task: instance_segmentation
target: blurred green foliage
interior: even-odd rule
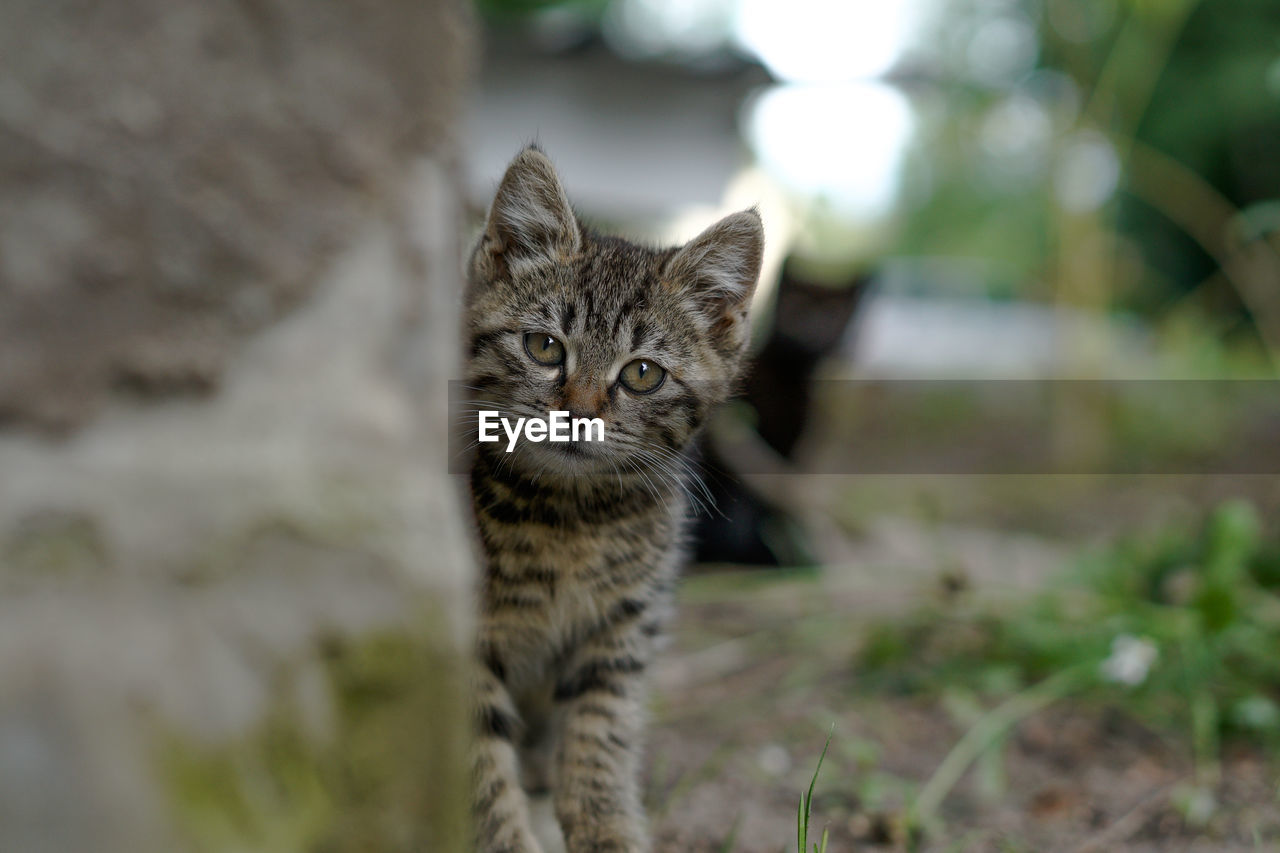
[[[1159,320],[1190,301],[1196,312],[1210,317],[1213,335],[1258,337],[1257,308],[1218,272],[1224,254],[1266,237],[1280,246],[1280,4],[1250,0],[1023,0],[1014,6],[1037,23],[1039,54],[1036,70],[1013,84],[977,84],[963,73],[966,43],[942,55],[943,69],[932,81],[937,102],[912,169],[929,173],[927,190],[907,214],[899,253],[977,258],[987,263],[987,291],[993,295],[1053,299],[1063,295],[1059,265],[1085,252],[1103,251],[1103,297],[1089,307],[1130,311]],[[1065,145],[1080,131],[1095,131],[1110,139],[1119,157],[1119,187],[1113,202],[1097,212],[1102,249],[1065,231],[1054,191]],[[976,26],[969,19],[991,14],[987,4],[958,0],[943,7],[949,30]],[[1018,153],[1009,134],[1044,131],[1035,122],[1048,118],[1048,152]],[[1149,176],[1153,156],[1184,170],[1186,180],[1175,185]],[[1027,130],[1001,124],[1019,109],[1037,110]],[[1233,218],[1219,222],[1217,204]]]
[[[420,736],[424,721],[454,726],[463,712],[446,698],[457,694],[438,686],[465,677],[458,663],[433,652],[439,646],[428,640],[431,628],[382,632],[352,645],[330,640],[314,673],[321,695],[308,697],[315,707],[305,710],[282,672],[280,693],[262,724],[238,740],[214,744],[167,735],[157,747],[157,756],[187,849],[195,851],[268,850],[274,853],[463,849],[469,830],[465,821],[467,792],[453,783],[465,765],[466,743],[442,743]],[[428,614],[427,626],[442,624]]]
[[[1271,0],[1201,0],[1181,30],[1145,109],[1140,109],[1137,137],[1200,175],[1238,209],[1261,214],[1260,206],[1280,198],[1280,46],[1280,4]],[[1130,197],[1121,208],[1121,226],[1147,247],[1146,258],[1159,279],[1183,290],[1197,285],[1215,271],[1214,261],[1169,222],[1160,211]],[[1269,230],[1276,230],[1280,221],[1271,220]]]
[[[916,46],[889,76],[912,101],[916,115],[915,141],[903,171],[897,227],[873,229],[875,248],[864,248],[865,235],[837,217],[829,224],[816,203],[803,228],[821,247],[858,246],[858,266],[877,263],[865,253],[948,260],[952,272],[926,281],[928,288],[973,288],[989,296],[1050,302],[1096,312],[1130,312],[1159,328],[1174,326],[1269,359],[1269,370],[1280,368],[1280,297],[1270,285],[1280,274],[1280,0],[950,0],[920,7],[928,10]],[[587,33],[598,28],[613,0],[475,0],[484,18],[502,24],[554,9],[568,12]],[[1097,202],[1078,207],[1062,200],[1095,178],[1101,183]],[[1178,343],[1200,346],[1183,334]]]
[[[956,689],[991,698],[1007,696],[1073,668],[1095,668],[1086,696],[1121,708],[1161,729],[1186,733],[1201,767],[1215,764],[1221,735],[1244,736],[1273,751],[1280,746],[1280,539],[1264,537],[1258,515],[1247,502],[1227,502],[1211,513],[1198,530],[1178,527],[1124,540],[1085,558],[1080,569],[1026,605],[1000,609],[959,604],[930,606],[909,618],[872,626],[858,662],[863,687],[909,693],[944,693]]]
[[[530,14],[557,8],[568,8],[592,18],[598,18],[608,4],[608,0],[475,0],[476,7],[483,16],[492,20],[500,21],[517,19]]]

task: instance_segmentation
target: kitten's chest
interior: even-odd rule
[[[490,537],[486,549],[486,567],[484,627],[491,640],[506,648],[508,656],[523,657],[534,670],[567,651],[607,621],[622,601],[649,598],[676,569],[672,530],[657,520],[620,529],[615,525],[592,530],[525,529],[501,543]]]

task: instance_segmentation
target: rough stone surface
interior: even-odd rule
[[[451,127],[466,70],[467,18],[461,2],[253,0],[224,4],[137,0],[110,3],[18,0],[0,6],[0,850],[45,851],[461,849],[465,846],[463,669],[471,552],[445,451],[447,381],[456,375],[459,193]]]
[[[401,179],[404,161],[443,140],[462,74],[463,24],[447,2],[399,3],[388,0],[314,4],[277,0],[211,4],[158,0],[100,3],[65,0],[11,0],[0,11],[0,229],[0,417],[49,430],[67,430],[85,423],[112,390],[144,395],[205,394],[217,385],[237,339],[285,314],[305,299],[324,260],[368,215],[370,204]]]

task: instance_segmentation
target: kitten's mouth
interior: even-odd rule
[[[607,472],[611,470],[607,462],[603,451],[573,442],[547,443],[524,446],[529,453],[530,459],[536,466],[542,466],[545,473],[574,477]]]
[[[545,449],[548,454],[563,460],[578,469],[594,467],[594,463],[601,461],[601,456],[600,452],[572,442],[545,444]]]

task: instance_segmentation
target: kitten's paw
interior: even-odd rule
[[[544,853],[544,850],[532,832],[527,830],[523,830],[517,834],[507,837],[483,839],[477,844],[477,853]]]
[[[579,831],[573,832],[566,837],[566,846],[568,853],[651,853],[651,844],[643,828],[637,824],[618,822],[602,822],[595,825],[585,826]]]
[[[565,843],[560,825],[555,814],[551,798],[544,796],[530,796],[530,820],[534,833],[539,840],[545,853],[566,853]]]

